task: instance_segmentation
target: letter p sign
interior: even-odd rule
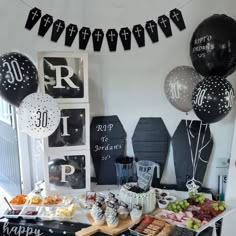
[[[72,175],[75,171],[75,167],[71,165],[61,165],[61,182],[69,182],[67,181],[66,180],[66,176]]]

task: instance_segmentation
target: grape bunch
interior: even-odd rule
[[[192,205],[197,205],[202,204],[205,202],[206,196],[205,198],[204,194],[196,193],[198,194],[194,193],[190,193],[189,195],[188,202]]]
[[[216,211],[224,211],[226,207],[226,206],[225,202],[224,202],[218,201],[220,202],[213,202],[211,205],[212,208]]]
[[[196,230],[200,228],[201,226],[201,221],[197,219],[193,218],[188,218],[186,222],[186,225],[188,229],[191,229]]]
[[[180,201],[175,201],[171,203],[168,204],[167,209],[171,211],[176,212],[184,211],[188,208],[189,204],[187,200],[182,200]]]

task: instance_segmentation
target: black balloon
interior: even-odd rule
[[[211,76],[213,77],[206,78],[197,84],[197,85],[193,92],[193,96],[192,101],[193,109],[195,113],[199,119],[206,123],[213,123],[219,121],[225,117],[230,111],[235,100],[235,96],[233,88],[230,82],[223,78],[216,76]]]
[[[38,73],[36,68],[30,59],[24,55],[16,52],[10,52],[12,53],[7,53],[0,56],[0,96],[8,102],[14,106],[19,107],[23,99],[28,95],[37,91],[38,87]]]
[[[193,34],[190,45],[190,55],[193,65],[197,71],[197,72],[206,77],[215,75],[222,76],[228,75],[232,73],[236,68],[236,21],[226,15],[216,14],[204,20],[197,28]]]
[[[49,182],[56,185],[64,185],[65,183],[66,182],[61,182],[61,177],[62,173],[61,170],[61,165],[67,165],[68,163],[68,161],[61,159],[53,159],[55,160],[51,160],[48,164],[49,176]]]

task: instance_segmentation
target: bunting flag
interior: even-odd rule
[[[118,39],[120,39],[122,45],[124,50],[131,50],[132,34],[139,48],[140,47],[144,47],[146,38],[144,34],[147,34],[153,44],[159,42],[159,28],[167,38],[172,36],[171,22],[181,31],[186,28],[185,22],[181,11],[176,8],[170,11],[168,16],[164,14],[158,17],[157,20],[158,21],[152,20],[147,21],[144,25],[140,24],[135,24],[132,28],[126,27],[121,28],[118,30],[114,28],[106,30],[96,28],[92,30],[88,27],[83,26],[79,29],[77,25],[71,23],[67,25],[63,20],[57,18],[54,22],[53,16],[46,14],[42,15],[41,10],[35,7],[29,11],[25,26],[26,29],[31,30],[39,21],[38,35],[44,37],[48,32],[51,27],[51,41],[57,42],[65,30],[65,46],[71,47],[74,42],[76,37],[78,37],[79,45],[79,49],[86,50],[88,44],[91,37],[94,51],[98,52],[101,51],[104,39],[104,35],[105,36],[110,53],[117,50]]]

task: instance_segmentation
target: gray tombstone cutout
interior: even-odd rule
[[[191,150],[192,148],[193,157],[195,160],[195,156],[199,131],[200,126],[201,122],[196,120],[190,121],[192,120],[187,120],[187,125],[186,124],[186,120],[181,120],[172,138],[173,149],[174,161],[177,183],[178,186],[183,187],[186,185],[187,180],[193,178],[193,167],[191,157]],[[209,161],[213,146],[213,140],[211,137],[211,132],[209,126],[206,126],[206,124],[203,124],[201,130],[199,138],[199,145],[197,149],[199,151],[203,147],[204,147],[201,152],[201,159],[199,159],[198,164],[196,170],[195,179],[202,183],[204,178],[207,166]],[[187,131],[187,127],[189,128],[190,132],[191,148],[190,148]]]
[[[135,129],[132,139],[132,141],[135,157],[138,161],[143,160],[149,160],[159,164],[160,166],[160,178],[156,178],[157,174],[155,169],[153,177],[152,185],[157,187],[160,183],[167,157],[169,148],[170,140],[170,136],[166,127],[162,119],[160,118],[140,118],[140,119]]]
[[[93,160],[97,182],[99,184],[116,184],[117,182],[116,177],[115,160],[119,157],[124,155],[126,143],[126,134],[122,124],[117,116],[102,116],[98,117],[93,117],[90,128],[90,143],[91,155]]]

